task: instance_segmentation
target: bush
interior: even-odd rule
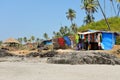
[[[119,45],[120,45],[120,36],[116,38],[116,44]]]

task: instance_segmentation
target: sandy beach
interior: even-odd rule
[[[65,65],[51,64],[36,62],[1,62],[0,65],[0,80],[119,80],[120,78],[120,66],[116,65],[115,66],[109,65]]]

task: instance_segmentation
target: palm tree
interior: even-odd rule
[[[102,13],[104,17],[104,18],[109,30],[111,30],[110,26],[108,22],[105,14],[99,2],[99,0],[97,0],[98,4],[98,6],[99,6]]]
[[[31,43],[32,42],[31,37],[29,40],[28,38],[28,43]]]
[[[93,14],[96,12],[97,12],[97,7],[98,5],[96,0],[83,0],[81,1],[83,4],[82,9],[84,9],[86,14],[86,19],[85,17],[84,23],[86,20],[86,24],[93,22],[95,18],[94,18]]]
[[[68,9],[68,12],[66,12],[67,16],[66,14],[67,19],[71,21],[71,25],[73,23],[73,19],[76,18],[76,12],[72,9]]]
[[[57,37],[62,37],[59,31],[58,33],[57,31],[56,36]]]
[[[27,37],[24,37],[23,39],[26,44],[27,41]]]
[[[78,30],[77,27],[77,25],[76,24],[72,24],[71,26],[71,30],[73,34],[76,34]]]
[[[64,27],[61,27],[59,31],[62,36],[64,36],[66,31],[65,31]]]
[[[31,37],[32,42],[34,42],[35,38],[36,37],[32,36]]]
[[[23,38],[18,38],[18,40],[22,45]]]
[[[46,40],[49,39],[49,38],[47,33],[43,33],[45,34],[43,35]]]
[[[113,1],[114,0],[110,0],[111,3],[115,14],[116,16],[116,12],[115,7]]]
[[[4,42],[0,41],[0,47],[1,45],[1,44]]]
[[[106,15],[106,0],[104,0],[104,12]]]
[[[118,2],[117,7],[118,9],[117,16],[119,16],[120,10],[120,0],[115,0]]]
[[[41,41],[41,39],[40,38],[36,38],[36,42],[38,45]]]
[[[56,35],[56,33],[57,32],[53,31],[53,34]]]
[[[64,27],[65,31],[65,35],[67,35],[67,36],[71,34],[71,32],[69,28],[67,27],[69,26],[66,26]]]

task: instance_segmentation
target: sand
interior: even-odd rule
[[[116,65],[115,66],[109,65],[67,65],[55,64],[51,64],[36,62],[0,62],[0,80],[120,80],[120,66]]]

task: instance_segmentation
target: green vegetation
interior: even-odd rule
[[[76,12],[72,9],[68,9],[68,13],[67,11],[66,14],[67,19],[71,21],[71,26],[73,23],[73,19],[76,18]]]
[[[81,0],[81,1],[83,5],[82,4],[82,9],[84,9],[86,14],[86,16],[84,20],[84,23],[88,24],[89,23],[93,22],[95,18],[94,18],[93,14],[96,12],[97,12],[98,7],[98,3],[97,0]]]
[[[78,30],[79,31],[85,31],[89,29],[98,30],[104,30],[108,31],[108,28],[105,22],[105,20],[99,20],[101,21],[93,22],[91,23],[80,27]],[[120,17],[112,17],[108,19],[108,23],[110,24],[111,30],[112,31],[120,32],[120,27],[119,29],[120,23]]]
[[[49,39],[48,34],[46,33],[44,33],[43,36],[46,40]]]

